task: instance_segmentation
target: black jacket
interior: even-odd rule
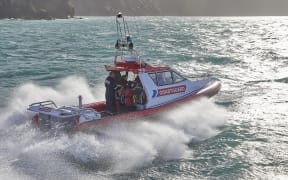
[[[105,92],[106,101],[114,101],[115,99],[115,93],[116,83],[115,79],[111,78],[113,77],[108,76],[105,81],[106,93]]]

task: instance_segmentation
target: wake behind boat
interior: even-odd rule
[[[82,105],[82,97],[79,96],[79,106],[67,106],[59,107],[52,101],[47,101],[34,103],[29,106],[28,110],[36,113],[32,120],[41,130],[59,129],[71,131],[83,130],[96,127],[102,124],[107,124],[115,121],[119,121],[153,115],[174,107],[179,104],[196,99],[200,97],[210,97],[218,93],[221,87],[221,82],[216,79],[189,80],[173,69],[167,66],[152,65],[147,63],[142,60],[138,53],[134,48],[134,44],[130,34],[128,25],[121,13],[116,16],[116,21],[118,38],[115,45],[116,51],[114,61],[114,65],[110,66],[105,66],[106,71],[114,74],[116,83],[115,92],[112,97],[116,99],[115,107],[113,106],[116,112],[111,112],[106,110],[112,105],[106,101]]]

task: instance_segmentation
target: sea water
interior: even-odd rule
[[[288,21],[288,17],[127,17],[135,45],[143,59],[149,63],[157,63],[169,65],[188,78],[215,77],[220,79],[223,84],[221,92],[211,99],[203,99],[180,106],[159,116],[137,121],[109,125],[100,133],[79,133],[71,135],[64,134],[56,135],[40,132],[32,127],[29,120],[32,116],[25,110],[30,103],[51,99],[60,105],[70,105],[77,104],[77,96],[81,94],[86,104],[104,99],[104,80],[107,74],[103,66],[113,64],[114,46],[116,39],[115,17],[86,17],[79,19],[44,21],[0,20],[0,179],[214,179],[288,179],[288,169]]]

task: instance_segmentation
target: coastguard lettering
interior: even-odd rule
[[[158,91],[157,97],[161,96],[172,95],[170,94],[175,94],[183,92],[187,91],[186,90],[186,86],[184,85],[180,86],[172,87],[168,88],[160,89]]]

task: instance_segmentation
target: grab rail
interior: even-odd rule
[[[53,105],[56,109],[57,107],[57,105],[55,104],[56,103],[50,100],[46,101],[44,101],[30,104],[29,107],[36,106],[41,106],[46,107],[50,105]]]

